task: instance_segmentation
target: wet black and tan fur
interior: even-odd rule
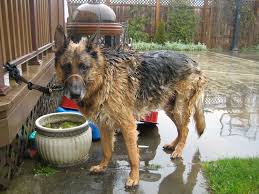
[[[136,53],[132,51],[124,51],[104,49],[100,49],[93,44],[92,40],[84,41],[83,40],[76,44],[66,38],[62,27],[58,26],[55,34],[56,64],[55,62],[57,76],[60,82],[64,84],[68,90],[71,98],[78,104],[82,113],[89,119],[96,123],[101,132],[101,140],[104,154],[103,159],[99,165],[91,167],[90,171],[94,173],[104,172],[112,156],[114,129],[120,129],[123,135],[127,148],[131,170],[129,177],[126,183],[126,187],[131,187],[139,184],[139,157],[137,143],[136,119],[151,111],[160,109],[164,110],[177,127],[178,133],[178,137],[168,144],[164,145],[164,149],[168,149],[172,150],[171,158],[181,157],[188,133],[188,124],[192,115],[193,115],[196,122],[196,128],[199,135],[203,133],[205,127],[204,112],[203,114],[202,99],[206,80],[197,63],[185,55],[170,51],[154,51],[143,53]]]

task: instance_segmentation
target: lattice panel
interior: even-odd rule
[[[93,3],[108,3],[108,1],[111,4],[130,5],[152,5],[152,6],[156,5],[156,0],[67,0],[68,3],[73,4]],[[199,7],[205,6],[204,5],[205,0],[160,0],[160,4],[164,6],[170,6],[168,5],[177,6],[186,5],[190,6]],[[242,4],[247,6],[252,7],[255,5],[256,0],[242,0],[241,2]],[[208,5],[211,5],[217,3],[217,0],[208,0]]]
[[[111,3],[116,4],[123,4],[138,5],[155,5],[156,1],[154,0],[111,0]]]
[[[156,4],[156,0],[109,0],[111,1],[103,0],[67,0],[68,3],[73,4],[77,4],[77,5],[85,3],[107,3],[109,2],[112,6],[112,4],[127,5],[146,5],[155,6]],[[163,6],[170,6],[168,5],[176,6],[180,6],[184,5],[198,7],[202,7],[204,4],[204,0],[160,0],[160,4]],[[214,0],[209,0],[208,2],[209,6]]]
[[[42,95],[37,103],[34,107],[34,108],[31,112],[26,121],[23,125],[22,128],[23,128],[27,131],[30,131],[34,129],[35,127],[35,122],[37,118],[45,114],[47,114],[55,111],[58,106],[60,102],[61,97],[63,94],[63,92],[56,92],[50,96],[45,94]],[[56,84],[56,78],[54,77],[48,85],[48,86]]]
[[[256,1],[254,0],[245,0],[241,1],[241,11],[242,13],[242,8],[254,9]]]
[[[257,0],[241,0],[241,4],[251,5],[254,6],[256,1]]]
[[[209,106],[207,107],[211,106],[220,105],[225,105],[226,101],[226,97],[221,95],[206,95],[204,99],[204,102],[205,106]]]
[[[106,0],[67,0],[68,3],[73,4],[77,4],[92,3],[106,3]]]
[[[29,131],[33,130],[35,127],[35,120],[39,117],[45,114],[50,113],[55,111],[58,106],[60,102],[61,97],[63,94],[63,92],[59,92],[52,95],[54,96],[42,95],[37,103],[34,107],[24,124],[22,125],[15,138],[11,144],[0,148],[0,190],[5,189],[9,186],[10,180],[19,171],[19,167],[21,163],[22,165],[24,153],[26,149],[28,136]],[[48,85],[48,86],[56,84],[55,76]]]

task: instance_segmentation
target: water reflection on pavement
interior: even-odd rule
[[[18,177],[13,181],[10,189],[7,193],[75,193],[145,193],[152,194],[158,193],[162,194],[195,193],[199,194],[208,193],[206,183],[201,168],[201,162],[219,159],[229,157],[248,157],[259,156],[259,62],[250,61],[208,52],[208,53],[188,54],[193,58],[198,61],[208,77],[209,81],[204,98],[204,107],[207,127],[201,138],[197,136],[193,121],[191,121],[189,128],[190,130],[183,153],[183,159],[170,160],[170,154],[163,151],[162,146],[176,137],[177,131],[172,121],[167,117],[163,111],[159,112],[158,125],[139,125],[139,138],[138,143],[141,145],[140,152],[141,161],[140,166],[140,186],[135,190],[125,191],[124,184],[126,180],[130,169],[127,160],[127,155],[124,143],[122,137],[118,134],[113,159],[106,173],[100,176],[96,175],[90,177],[88,170],[92,164],[96,164],[101,160],[102,152],[101,147],[99,142],[93,144],[91,148],[90,157],[86,163],[80,166],[66,169],[62,169],[56,174],[50,177],[36,177],[32,175],[33,161],[26,161],[24,167],[22,175]]]

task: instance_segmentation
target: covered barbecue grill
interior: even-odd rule
[[[96,33],[100,35],[99,38],[99,44],[103,45],[106,47],[115,46],[119,44],[121,35],[122,35],[123,29],[121,24],[116,22],[116,16],[113,10],[108,6],[102,3],[84,3],[76,8],[73,12],[71,17],[70,15],[67,25],[67,30],[68,34],[71,34],[72,40],[76,42],[80,41],[81,37],[88,37]]]

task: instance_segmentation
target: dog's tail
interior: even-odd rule
[[[200,75],[197,84],[196,93],[194,99],[194,104],[193,102],[194,108],[194,118],[196,125],[196,129],[199,136],[201,136],[202,135],[204,131],[206,126],[204,112],[203,107],[204,91],[207,81],[206,77],[204,75]]]
[[[203,133],[206,126],[204,113],[203,106],[203,95],[204,97],[203,93],[197,100],[194,109],[195,107],[194,112],[194,118],[196,125],[196,129],[199,136],[201,136]]]

